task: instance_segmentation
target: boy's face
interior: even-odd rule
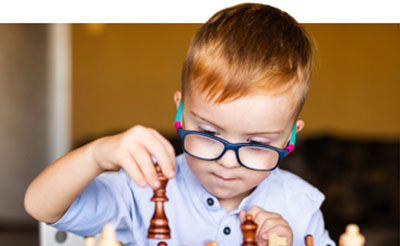
[[[206,132],[224,139],[232,143],[254,142],[271,145],[280,148],[285,148],[289,140],[292,127],[293,127],[294,107],[295,106],[290,97],[290,93],[283,94],[278,96],[258,95],[252,95],[243,97],[229,103],[215,104],[206,102],[204,95],[191,93],[185,97],[182,117],[183,129],[188,130],[201,131]],[[261,182],[270,175],[270,171],[256,171],[245,168],[240,165],[233,150],[228,150],[221,158],[215,161],[207,161],[198,159],[185,154],[190,169],[205,189],[211,194],[221,200],[235,200],[239,201],[249,194]],[[178,91],[175,95],[175,100],[178,106],[182,95]],[[298,132],[303,126],[303,122],[298,120],[297,125]]]

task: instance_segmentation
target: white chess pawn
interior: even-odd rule
[[[287,238],[283,237],[280,237],[276,234],[274,233],[269,235],[269,244],[267,245],[272,246],[287,246]]]
[[[91,237],[86,237],[85,240],[85,246],[96,246],[96,241],[94,237],[90,236]]]
[[[363,246],[365,242],[365,238],[361,233],[360,235],[359,227],[355,224],[350,224],[348,225],[347,225],[345,233],[340,236],[339,245],[340,246]]]
[[[99,246],[120,246],[120,244],[118,240],[117,240],[115,236],[115,232],[114,228],[112,224],[108,223],[103,228],[103,230],[101,234],[101,238],[99,242]]]

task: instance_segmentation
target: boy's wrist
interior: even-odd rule
[[[106,152],[103,150],[102,149],[103,144],[104,146],[104,142],[107,137],[103,137],[96,140],[89,144],[88,149],[89,155],[92,160],[92,164],[93,163],[96,170],[99,174],[104,171],[107,170],[106,166],[108,166],[104,164],[104,157],[101,155]]]

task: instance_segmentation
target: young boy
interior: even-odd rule
[[[106,222],[112,221],[117,229],[117,238],[126,245],[156,245],[156,240],[146,240],[146,234],[155,205],[149,200],[153,194],[152,189],[159,186],[152,158],[156,159],[166,177],[170,179],[167,188],[169,201],[164,205],[171,230],[169,245],[202,245],[207,241],[215,241],[222,245],[239,245],[242,240],[240,223],[246,213],[252,214],[258,226],[257,239],[260,245],[266,245],[270,234],[275,233],[288,239],[289,245],[304,245],[304,235],[312,234],[316,245],[335,245],[324,228],[323,217],[319,209],[324,197],[319,191],[298,177],[277,167],[281,159],[293,150],[295,136],[305,125],[298,117],[308,91],[312,64],[310,40],[305,32],[291,16],[275,8],[260,4],[241,4],[218,12],[199,29],[191,43],[182,71],[182,92],[176,92],[174,98],[178,108],[176,127],[183,142],[184,154],[176,157],[170,143],[155,130],[141,126],[135,126],[120,134],[99,139],[67,154],[52,164],[30,184],[25,197],[25,209],[37,219],[51,224],[60,229],[83,235],[92,235],[98,233]],[[99,176],[104,170],[119,170],[117,174]]]

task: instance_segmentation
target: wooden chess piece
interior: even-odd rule
[[[203,245],[206,246],[218,246],[220,245],[216,242],[207,242]]]
[[[308,246],[313,246],[314,244],[313,243],[313,239],[312,235],[307,235],[305,238],[305,245]]]
[[[111,226],[113,225],[109,223],[105,225],[101,234],[101,238],[99,242],[99,246],[119,246],[121,245],[115,236],[115,231],[113,226]]]
[[[365,242],[365,237],[360,233],[359,228],[356,224],[351,224],[347,225],[345,233],[340,236],[339,242],[339,246],[363,246]]]
[[[253,221],[252,215],[248,214],[247,214],[244,221],[241,225],[241,229],[243,234],[243,244],[242,242],[241,246],[257,246],[256,237],[257,224]]]
[[[148,232],[147,238],[152,239],[171,239],[170,233],[170,229],[168,224],[168,220],[165,214],[164,209],[164,202],[168,201],[168,198],[166,196],[166,187],[168,180],[162,173],[161,169],[158,164],[155,164],[155,168],[158,176],[158,178],[161,184],[158,189],[154,189],[154,194],[150,201],[155,202],[155,210],[152,218],[150,222],[150,226]]]
[[[86,237],[85,240],[85,246],[96,246],[96,241],[94,237],[92,236],[88,236],[90,237]]]
[[[274,233],[269,235],[269,241],[268,246],[287,246],[287,238],[283,237],[280,237],[276,234]]]

